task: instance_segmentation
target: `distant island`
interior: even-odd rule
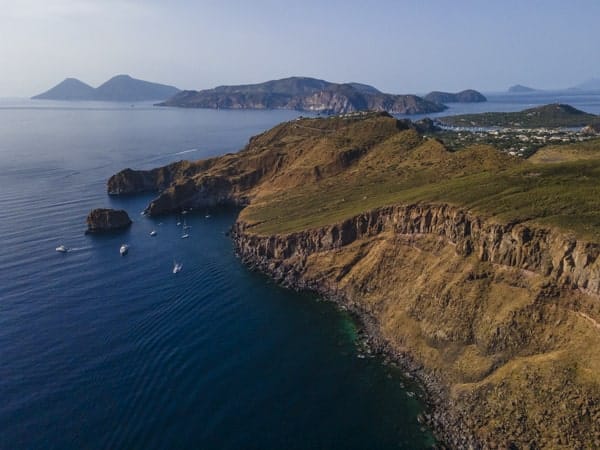
[[[528,109],[518,112],[496,112],[460,115],[444,117],[437,119],[441,124],[445,125],[463,127],[510,127],[527,128],[550,127],[583,127],[599,121],[599,116],[579,110],[569,105],[561,104],[556,103]]]
[[[359,83],[345,83],[341,84],[308,77],[292,77],[256,84],[224,86],[199,91],[191,90],[182,91],[158,105],[193,108],[234,109],[289,109],[327,113],[346,113],[369,110],[382,111],[399,114],[417,114],[439,112],[445,110],[446,106],[422,98],[415,95],[398,95],[383,93],[371,86]]]
[[[163,100],[171,97],[180,91],[177,88],[172,86],[135,79],[128,75],[117,75],[96,88],[95,88],[75,78],[67,78],[60,83],[49,90],[31,98],[38,100],[92,101],[104,101],[125,102]]]
[[[533,88],[526,86],[518,84],[509,87],[508,92],[511,93],[523,93],[536,92],[537,90]]]
[[[589,91],[600,91],[600,78],[591,78],[574,86],[570,89],[576,90]]]
[[[424,99],[433,102],[441,104],[450,103],[471,103],[486,102],[487,98],[482,94],[475,90],[469,89],[456,93],[452,93],[436,91],[431,92],[424,97]]]

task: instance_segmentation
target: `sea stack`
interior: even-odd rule
[[[117,231],[125,229],[130,226],[132,222],[125,210],[119,210],[103,208],[98,208],[91,211],[88,215],[86,220],[88,228],[87,227],[86,234],[93,233],[101,233]]]

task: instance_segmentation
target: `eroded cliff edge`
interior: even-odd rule
[[[416,205],[379,208],[333,225],[284,235],[259,235],[242,218],[235,224],[233,236],[235,247],[244,262],[292,288],[311,290],[342,304],[366,318],[387,349],[413,367],[430,391],[434,406],[430,421],[446,443],[457,448],[573,448],[597,448],[600,444],[600,395],[594,375],[600,368],[596,354],[600,344],[600,245],[581,241],[552,230],[488,220],[451,205]]]

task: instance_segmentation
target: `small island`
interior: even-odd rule
[[[533,88],[526,86],[518,84],[517,84],[508,88],[508,92],[511,93],[517,94],[524,93],[529,93],[536,92],[537,90]]]
[[[442,104],[449,103],[475,103],[486,102],[487,98],[482,94],[475,90],[469,89],[456,93],[452,93],[436,91],[431,92],[424,97],[424,99],[433,102]]]
[[[132,222],[125,210],[119,210],[103,208],[98,208],[91,211],[88,215],[86,221],[88,227],[85,234],[92,234],[112,232],[124,230],[130,226]]]

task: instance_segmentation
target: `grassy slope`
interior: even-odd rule
[[[353,146],[359,141],[378,142],[357,162],[332,176],[308,180],[292,189],[276,188],[277,180],[264,184],[257,189],[254,203],[242,213],[242,219],[256,224],[255,231],[264,234],[290,232],[333,223],[348,217],[378,207],[398,203],[421,202],[445,202],[463,206],[473,211],[496,217],[503,221],[533,221],[541,224],[558,226],[588,239],[600,241],[600,152],[595,151],[600,147],[598,140],[582,145],[584,160],[577,160],[577,146],[564,147],[565,156],[558,163],[542,164],[546,150],[541,150],[532,162],[526,161],[501,154],[488,146],[477,146],[450,153],[436,140],[424,139],[412,130],[392,132],[387,127],[379,125],[386,133],[377,132],[378,140],[369,135],[364,125],[357,133],[355,129],[340,141],[343,130],[310,143],[317,148],[323,165],[323,149],[327,148],[335,154]],[[560,147],[550,147],[547,151],[554,161],[562,151]],[[293,185],[291,170],[279,175],[279,179],[288,179],[287,183]],[[304,172],[312,171],[311,161],[302,161]]]
[[[541,275],[480,261],[476,255],[457,259],[454,247],[441,244],[435,236],[423,235],[410,240],[389,234],[355,242],[340,249],[309,255],[303,269],[308,280],[335,280],[336,286],[377,318],[383,335],[396,348],[409,352],[425,367],[442,375],[450,387],[453,405],[464,413],[464,418],[482,441],[499,443],[503,449],[512,441],[520,449],[535,441],[540,448],[600,448],[598,400],[600,396],[598,345],[600,341],[597,325],[600,309],[596,299],[575,291],[554,293]],[[311,137],[314,153],[299,140],[284,152],[300,149],[310,158],[296,161],[276,177],[258,187],[252,205],[242,211],[241,219],[256,223],[254,230],[266,234],[290,232],[337,222],[349,216],[384,205],[412,202],[448,202],[504,220],[528,220],[556,226],[600,242],[600,141],[543,149],[530,161],[511,157],[483,145],[449,153],[437,140],[423,138],[414,131],[392,131],[386,118],[384,122],[371,133],[371,123],[362,123],[360,131],[339,129],[325,137]],[[335,154],[357,145],[356,137],[374,144],[361,159],[332,175],[298,185],[293,179],[303,173],[312,173],[313,164],[325,164]]]

